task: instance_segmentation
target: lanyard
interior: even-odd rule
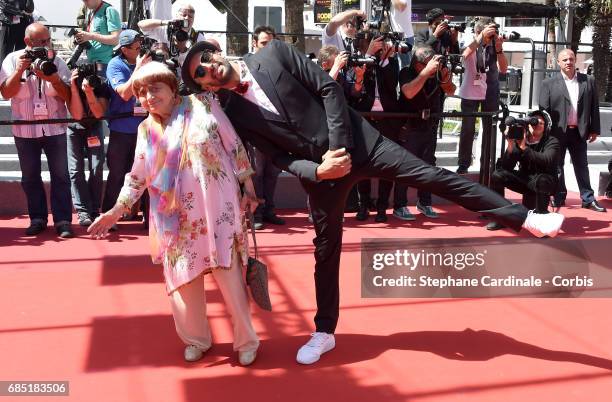
[[[86,31],[90,32],[90,29],[92,21],[95,15],[101,8],[104,3],[105,2],[101,2],[97,8],[90,14],[88,20],[87,27]]]

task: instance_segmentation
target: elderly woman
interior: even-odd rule
[[[173,73],[163,64],[151,61],[133,75],[133,91],[144,108],[149,111],[149,117],[140,124],[134,163],[114,207],[95,221],[87,230],[96,238],[104,237],[108,231],[139,197],[147,187],[150,195],[150,234],[153,262],[163,264],[165,281],[171,304],[177,333],[186,345],[184,356],[187,361],[197,361],[211,346],[211,334],[206,315],[206,304],[203,275],[211,273],[217,283],[232,317],[234,336],[234,350],[239,351],[239,360],[242,365],[249,365],[254,361],[259,342],[252,325],[246,289],[241,269],[247,260],[248,244],[243,208],[255,209],[257,202],[251,179],[253,173],[243,146],[217,101],[212,96],[180,97],[177,93],[178,82]],[[244,196],[240,195],[240,183],[244,184]]]

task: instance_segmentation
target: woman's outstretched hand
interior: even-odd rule
[[[92,238],[96,239],[100,239],[105,238],[112,226],[117,223],[120,218],[122,214],[121,210],[113,208],[97,217],[93,223],[88,227],[87,232],[91,234]]]

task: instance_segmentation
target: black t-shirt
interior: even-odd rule
[[[110,102],[113,90],[107,83],[103,82],[100,87],[94,89],[94,95],[98,98],[105,98]],[[78,122],[76,123],[72,123],[68,126],[73,130],[91,130],[95,123],[91,122]],[[79,93],[83,107],[84,111],[84,117],[93,117],[88,103],[85,95],[83,91],[79,89]]]
[[[415,112],[420,114],[425,109],[429,109],[431,113],[441,112],[441,89],[435,76],[426,81],[422,89],[411,99],[407,99],[400,90],[399,106],[402,112]],[[399,82],[400,88],[405,84],[410,82],[415,79],[419,75],[414,68],[414,67],[403,68],[400,72]],[[423,120],[421,117],[408,119],[409,126],[412,128],[419,128],[426,129],[433,124],[434,119]]]

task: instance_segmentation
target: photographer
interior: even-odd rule
[[[106,157],[107,164],[109,171],[102,206],[102,212],[106,212],[114,206],[124,181],[125,175],[130,171],[134,157],[138,126],[145,116],[138,116],[142,111],[132,91],[132,74],[142,66],[151,60],[150,54],[140,55],[143,38],[137,31],[127,29],[121,32],[118,45],[115,49],[120,53],[109,62],[107,70],[107,80],[113,90],[107,114],[111,116],[124,113],[134,113],[135,116],[109,120],[110,137]]]
[[[87,58],[90,63],[98,62],[104,65],[103,70],[113,56],[113,48],[118,42],[118,38],[121,31],[121,19],[118,11],[109,4],[101,0],[83,0],[87,10],[82,29],[75,33],[74,38],[79,45],[89,41],[87,52]]]
[[[414,33],[412,25],[412,9],[411,4],[412,0],[391,0],[390,18],[392,30],[394,31],[403,33],[404,42],[412,47],[414,44]],[[409,66],[412,53],[408,52],[398,55],[401,63],[401,68]]]
[[[529,117],[535,117],[538,125],[527,124],[528,128],[523,125],[510,126],[505,132],[507,147],[498,163],[498,167],[492,174],[492,188],[503,196],[505,186],[513,191],[523,194],[523,205],[530,209],[535,208],[536,213],[547,214],[550,196],[554,194],[557,186],[557,162],[560,152],[560,145],[558,140],[550,134],[552,124],[551,119],[547,112],[537,110],[528,114]],[[505,227],[492,220],[487,226],[487,230],[497,230]],[[517,162],[520,169],[514,170]]]
[[[363,32],[365,39],[361,39],[356,42],[356,47],[363,60],[375,60],[375,63],[352,67],[346,76],[346,88],[351,89],[347,97],[350,106],[361,112],[373,111],[378,112],[398,112],[398,95],[397,91],[400,63],[393,44],[382,36],[375,37],[370,40],[371,36],[369,31],[365,30]],[[389,197],[395,182],[379,179],[378,196],[376,203],[376,211],[375,222],[386,222]],[[371,179],[365,179],[358,183],[359,204],[356,219],[361,222],[368,219],[371,201]],[[383,119],[367,119],[369,123],[379,130],[382,135],[396,142],[400,142],[398,136],[400,123],[396,120],[381,118]],[[407,212],[405,200],[405,186],[395,183],[393,215],[399,219],[406,220]]]
[[[358,20],[367,18],[365,12],[360,10],[347,10],[333,16],[330,21],[325,27],[322,34],[322,46],[331,45],[335,46],[342,51],[351,51],[351,43],[357,32],[357,31],[363,27],[358,26]]]
[[[33,0],[4,0],[0,2],[0,63],[10,53],[14,51],[24,49],[26,45],[24,41],[25,29],[32,21],[31,15],[34,10],[34,4]]]
[[[205,40],[205,36],[201,33],[193,29],[193,25],[195,16],[195,10],[193,6],[189,4],[182,4],[177,12],[174,20],[146,19],[138,22],[138,27],[143,33],[147,35],[151,32],[156,30],[161,27],[167,27],[167,41],[171,49],[176,49],[177,54],[171,54],[171,56],[178,56],[179,65],[182,65],[189,48],[195,43]]]
[[[463,52],[465,72],[458,95],[461,99],[461,111],[471,113],[476,112],[480,109],[484,112],[490,112],[498,110],[500,97],[499,74],[505,74],[507,69],[507,60],[503,52],[503,38],[498,33],[497,25],[487,18],[479,18],[474,25],[475,36]],[[471,163],[472,159],[472,148],[475,132],[476,117],[463,117],[462,122],[458,154],[458,174],[466,174]],[[483,130],[482,149],[488,149],[492,127],[492,117],[485,117],[481,119]]]
[[[426,45],[431,47],[437,55],[456,54],[460,53],[458,38],[459,31],[456,29],[451,29],[448,22],[445,19],[444,11],[438,7],[427,11],[426,16],[428,27],[417,32],[414,39],[415,45]]]
[[[88,227],[99,214],[103,185],[104,145],[104,137],[102,120],[73,123],[68,126],[68,164],[71,183],[73,204],[77,213],[79,225]],[[73,118],[77,120],[94,117],[99,120],[104,118],[112,92],[109,86],[101,80],[95,64],[87,64],[78,67],[72,71],[71,82],[71,98],[68,108]],[[87,158],[89,169],[89,178],[85,179],[85,162]]]
[[[435,151],[437,143],[437,134],[435,128],[438,124],[439,118],[428,116],[432,113],[438,113],[442,111],[442,106],[439,100],[442,94],[453,95],[456,88],[450,79],[451,73],[447,67],[441,64],[442,56],[436,54],[431,46],[422,45],[415,47],[410,67],[401,70],[399,82],[400,86],[400,112],[416,113],[420,116],[408,118],[402,128],[402,139],[405,143],[408,150],[430,165],[435,166]],[[419,189],[417,194],[418,200],[416,206],[419,211],[429,218],[439,218],[432,206],[431,192]],[[406,198],[406,189],[403,189],[403,197]]]
[[[33,23],[26,28],[25,35],[26,49],[10,53],[3,62],[0,72],[0,92],[5,99],[11,99],[12,120],[38,120],[67,118],[66,102],[70,102],[70,89],[68,84],[70,73],[64,61],[60,57],[55,57],[51,45],[51,38],[48,29],[40,23]],[[48,216],[47,200],[41,176],[41,152],[45,152],[51,179],[51,207],[57,234],[61,237],[65,238],[74,236],[71,226],[72,211],[66,149],[66,124],[33,124],[31,125],[13,125],[12,129],[22,174],[21,184],[28,201],[28,212],[31,222],[26,231],[26,235],[37,235],[46,229]]]

